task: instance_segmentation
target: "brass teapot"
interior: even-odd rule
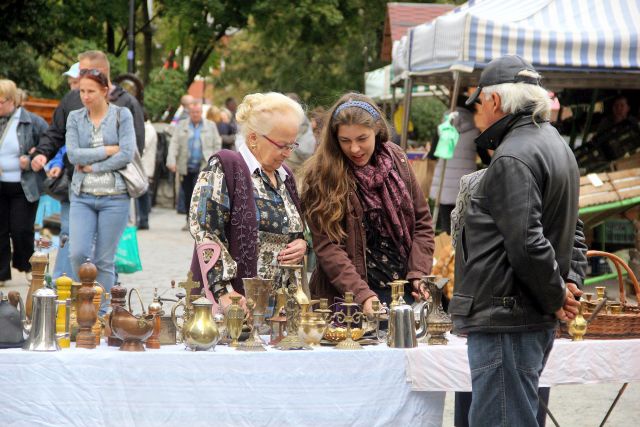
[[[204,297],[202,297],[191,303],[193,307],[193,312],[189,318],[183,323],[182,327],[179,326],[174,312],[172,312],[172,319],[177,329],[181,331],[183,339],[186,347],[194,351],[205,351],[214,348],[220,339],[220,333],[216,322],[212,314],[212,309],[213,303]]]

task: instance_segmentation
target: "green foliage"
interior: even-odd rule
[[[150,82],[145,91],[145,108],[152,120],[159,120],[165,111],[175,109],[184,90],[185,74],[183,71],[170,69],[157,68],[152,71]]]
[[[433,97],[413,98],[410,113],[416,135],[416,139],[423,145],[428,141],[433,141],[437,134],[437,127],[442,121],[444,113],[447,111],[447,107],[439,100]]]

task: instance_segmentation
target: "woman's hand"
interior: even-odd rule
[[[108,145],[104,147],[106,148],[105,149],[107,156],[112,156],[119,152],[120,151],[120,147],[117,145]]]
[[[19,158],[19,166],[21,170],[26,170],[30,162],[30,160],[29,156],[25,155],[21,155]]]
[[[235,291],[229,293],[222,295],[219,299],[218,303],[224,314],[226,315],[227,307],[232,304],[231,299],[232,296],[237,296],[241,298],[239,304],[243,309],[247,313],[246,301],[245,297]]]
[[[92,168],[91,165],[87,165],[83,166],[81,165],[77,165],[76,167],[78,171],[80,171],[86,173],[90,173],[92,172]]]
[[[412,279],[411,282],[413,289],[411,293],[415,301],[419,302],[423,300],[427,301],[429,297],[429,293],[425,284],[419,279]]]
[[[374,311],[372,307],[372,302],[376,301],[380,302],[377,296],[373,296],[364,301],[363,306],[363,311],[365,315],[373,315]]]
[[[59,167],[52,167],[47,174],[48,177],[51,178],[55,178],[59,177],[62,171],[63,170]]]
[[[307,242],[303,239],[296,239],[288,244],[278,255],[278,262],[281,264],[298,264],[302,263],[303,258],[306,253],[307,249]]]

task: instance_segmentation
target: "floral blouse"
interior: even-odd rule
[[[277,186],[274,187],[253,156],[246,148],[240,151],[252,174],[253,192],[256,208],[258,231],[258,250],[257,273],[261,278],[274,279],[278,270],[277,254],[290,242],[303,236],[304,225],[298,211],[284,184],[286,173],[283,168],[276,172]],[[207,275],[207,279],[213,292],[218,290],[227,282],[236,277],[237,265],[228,250],[228,243],[225,233],[225,225],[230,219],[230,198],[221,164],[217,157],[213,157],[206,168],[201,171],[194,189],[190,207],[189,218],[190,231],[197,244],[212,242],[219,244],[221,248],[221,256]]]

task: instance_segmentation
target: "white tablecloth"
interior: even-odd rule
[[[617,383],[632,382],[640,382],[640,339],[618,340],[587,340],[580,342],[573,342],[567,339],[556,339],[548,361],[540,380],[540,385],[547,386],[566,384]],[[466,339],[449,335],[449,344],[445,346],[429,346],[422,344],[417,348],[406,351],[407,365],[407,378],[411,385],[411,389],[417,391],[471,391],[471,381],[467,353]]]
[[[340,351],[329,347],[309,351],[287,351],[271,350],[261,353],[247,353],[217,346],[215,352],[186,352],[182,346],[169,346],[140,353],[120,352],[104,345],[96,350],[71,349],[50,353],[25,352],[19,349],[0,350],[0,425],[5,426],[46,426],[50,425],[115,426],[241,426],[245,425],[348,426],[403,425],[441,426],[445,392],[413,392],[406,380],[404,350],[389,349],[382,345],[365,348],[361,351]]]

